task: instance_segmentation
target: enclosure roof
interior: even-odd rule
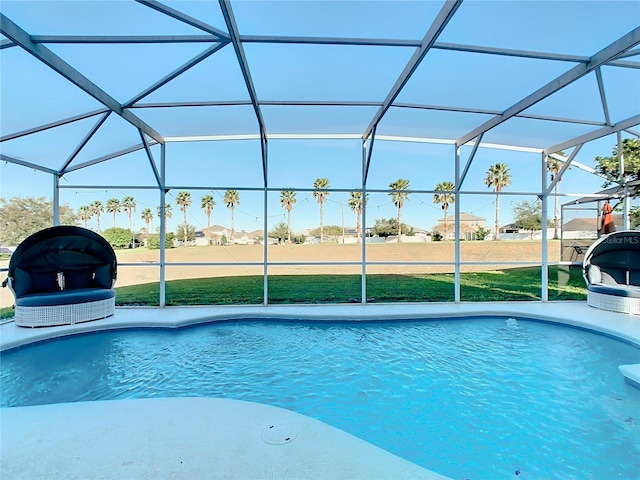
[[[640,2],[634,1],[356,1],[120,1],[4,1],[0,4],[2,81],[0,143],[2,160],[59,175],[144,149],[154,166],[153,145],[196,140],[257,139],[261,143],[262,165],[266,168],[268,141],[282,138],[343,138],[361,140],[371,149],[375,140],[437,141],[453,145],[496,144],[553,154],[617,132],[637,136],[640,123]],[[158,183],[162,172],[153,167]]]

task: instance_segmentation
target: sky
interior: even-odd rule
[[[261,106],[262,113],[269,136],[268,159],[267,229],[287,218],[279,200],[279,189],[300,188],[291,217],[295,232],[319,226],[319,207],[310,191],[316,178],[327,177],[333,190],[324,206],[324,224],[355,226],[355,216],[347,204],[350,191],[361,187],[362,159],[361,136],[378,109],[374,106]],[[640,4],[635,1],[465,1],[437,41],[590,56],[640,24]],[[244,48],[257,95],[261,101],[296,101],[301,100],[382,102],[415,50],[411,47],[381,47],[246,43]],[[573,67],[574,63],[455,52],[432,48],[398,96],[396,102],[503,111],[528,94]],[[200,230],[208,224],[199,202],[202,195],[212,194],[217,203],[210,222],[230,227],[230,213],[222,201],[226,187],[240,190],[240,202],[235,211],[236,231],[262,229],[265,215],[260,143],[256,140],[189,142],[169,141],[166,149],[167,201],[175,206],[168,228],[174,232],[183,219],[174,201],[179,190],[190,190],[193,202],[186,221]],[[231,1],[240,35],[334,36],[420,40],[443,4],[438,1],[319,2]],[[248,101],[250,97],[232,47],[227,46],[146,97],[131,111],[171,141],[187,135],[254,135],[260,130],[251,105],[184,108],[152,108],[149,103],[173,101]],[[32,35],[199,35],[203,32],[131,1],[74,1],[66,2],[2,1],[0,11]],[[101,104],[17,47],[0,49],[0,131],[2,136],[102,108]],[[86,45],[50,43],[46,46],[119,102],[124,104],[152,84],[212,44]],[[368,190],[384,189],[399,178],[409,179],[412,192],[403,210],[403,222],[430,231],[443,212],[433,201],[433,190],[439,182],[454,180],[454,151],[451,144],[375,140],[367,185]],[[133,228],[145,226],[139,215],[145,207],[155,212],[160,200],[148,158],[140,151],[66,174],[61,179],[61,202],[76,208],[97,201],[134,196],[137,206]],[[496,198],[483,182],[488,166],[500,161],[510,167],[512,182],[500,199],[502,225],[512,222],[513,206],[524,200],[532,201],[542,185],[541,154],[480,147],[465,181],[460,210],[480,216],[493,226]],[[488,119],[490,115],[391,107],[378,125],[377,134],[455,140]],[[57,169],[64,164],[99,117],[93,117],[0,144],[2,154]],[[544,148],[578,136],[594,127],[517,118],[486,133],[483,142]],[[526,111],[533,114],[604,121],[596,76],[592,73]],[[640,113],[640,69],[602,67],[608,109],[614,123]],[[141,142],[138,132],[116,115],[111,115],[72,162],[71,167]],[[51,176],[3,162],[0,166],[0,196],[52,196]],[[574,166],[564,177],[559,191],[580,196],[601,189],[603,181]],[[173,2],[165,4],[227,31],[217,2]],[[395,217],[398,213],[387,193],[369,192],[368,225],[377,219]],[[585,145],[575,160],[593,168],[596,156],[609,156],[616,141],[615,134]],[[277,135],[322,133],[354,136],[345,140],[278,140]],[[112,215],[102,215],[102,229],[113,225]],[[151,147],[156,166],[160,164],[160,147]],[[123,212],[116,219],[117,226],[128,226]],[[462,153],[463,164],[471,149],[465,146]],[[548,24],[563,26],[550,32]]]

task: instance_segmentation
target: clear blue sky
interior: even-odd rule
[[[636,1],[465,1],[438,41],[589,56],[640,24],[640,3]],[[383,101],[415,49],[385,47],[246,44],[245,49],[258,97],[262,100],[336,100]],[[282,2],[233,1],[232,5],[241,35],[337,36],[420,40],[443,3],[438,1],[319,2],[298,0]],[[398,102],[503,110],[573,66],[569,63],[431,50],[398,97]],[[230,226],[230,214],[217,187],[258,188],[262,186],[260,147],[256,140],[168,144],[167,184],[177,187],[167,195],[175,209],[169,227],[172,231],[183,220],[173,197],[186,185],[212,189],[191,191],[193,203],[187,221],[199,229],[207,225],[199,197],[210,192],[217,199],[211,223]],[[133,2],[61,2],[3,1],[0,10],[30,34],[106,35],[199,34],[203,32]],[[0,97],[0,131],[4,135],[102,107],[18,48],[0,50],[2,70]],[[158,79],[207,48],[209,44],[73,45],[52,43],[48,47],[123,104]],[[269,140],[269,186],[275,188],[312,188],[315,178],[327,177],[333,189],[354,189],[360,187],[362,163],[360,140]],[[453,147],[449,145],[376,141],[368,183],[369,189],[383,189],[399,178],[410,179],[412,189],[429,190],[441,181],[454,181]],[[232,47],[228,46],[141,101],[249,100]],[[255,134],[259,129],[251,106],[163,109],[140,108],[132,111],[167,137],[189,135]],[[338,133],[361,135],[377,111],[376,107],[261,107],[268,134]],[[378,134],[457,139],[490,117],[482,115],[391,108],[378,127]],[[60,167],[97,119],[93,118],[1,144],[2,153],[54,168]],[[510,192],[538,192],[541,184],[540,155],[495,149],[480,149],[464,184],[465,190],[490,192],[482,182],[489,164],[506,162],[513,176]],[[153,185],[153,177],[145,154],[138,152],[64,176],[61,185]],[[604,121],[595,74],[591,74],[530,109],[527,113]],[[485,142],[544,148],[588,131],[586,127],[519,119],[486,134]],[[606,67],[602,70],[612,121],[618,121],[640,113],[640,70]],[[144,225],[139,215],[144,208],[156,209],[160,194],[151,190],[65,188],[60,199],[75,208],[96,201],[133,195],[138,205],[135,220],[136,230]],[[113,114],[72,165],[139,143],[139,136],[121,119]],[[0,196],[7,198],[17,195],[51,196],[50,176],[3,163],[0,172]],[[429,193],[414,193],[403,210],[403,221],[430,230],[442,213]],[[236,214],[236,230],[259,230],[263,225],[263,193],[242,190]],[[218,2],[174,2],[166,4],[226,31]],[[318,206],[310,192],[299,192],[291,218],[296,231],[318,226]],[[347,206],[348,192],[332,192],[325,206],[325,224],[355,226],[355,216]],[[561,184],[561,192],[588,193],[600,189],[602,181],[572,167]],[[495,207],[493,194],[463,197],[460,210],[486,218],[492,226]],[[371,193],[367,223],[397,215],[388,195]],[[615,135],[585,146],[575,160],[593,167],[595,155],[611,155]],[[275,191],[268,198],[268,229],[286,218]],[[513,205],[534,196],[504,196],[501,201],[501,224],[510,223]],[[112,226],[111,214],[102,217],[102,228]],[[119,214],[118,225],[126,226],[125,214]],[[161,156],[157,147],[152,149],[157,162]]]

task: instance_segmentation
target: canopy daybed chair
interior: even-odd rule
[[[9,262],[8,277],[2,285],[10,288],[15,298],[15,325],[30,327],[74,324],[108,317],[115,312],[115,292],[113,288],[117,272],[116,256],[110,244],[101,236],[90,230],[73,226],[56,226],[38,232],[25,239],[16,249]]]
[[[598,240],[587,250],[583,263],[583,274],[588,287],[587,304],[593,307],[611,311],[640,315],[640,231],[620,231],[603,236]]]

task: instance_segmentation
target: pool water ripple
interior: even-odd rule
[[[605,337],[575,329],[512,319],[490,319],[366,324],[308,324],[260,322],[206,325],[177,331],[134,331],[85,335],[11,351],[2,355],[2,407],[73,401],[170,396],[202,396],[235,398],[283,407],[322,420],[421,465],[455,479],[513,479],[517,470],[519,479],[638,479],[640,475],[640,391],[625,384],[616,367],[621,364],[640,362],[640,349]]]

